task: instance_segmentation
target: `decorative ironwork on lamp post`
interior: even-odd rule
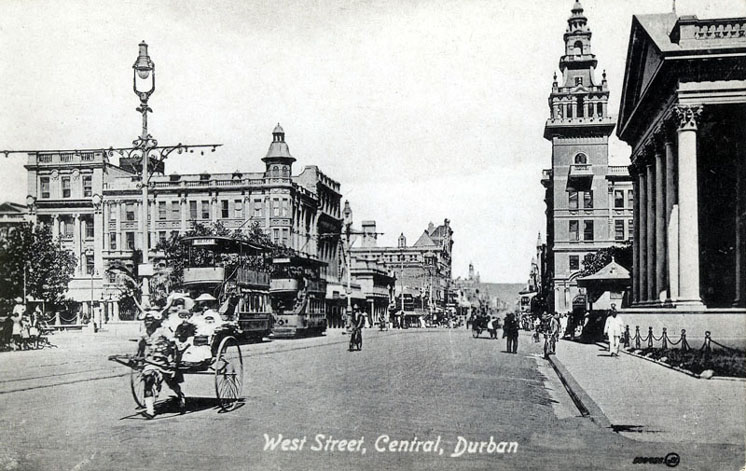
[[[148,104],[148,100],[155,90],[155,65],[148,53],[148,45],[143,40],[139,45],[139,54],[133,66],[133,90],[140,100],[140,105],[136,110],[142,114],[142,131],[140,136],[133,141],[133,148],[116,149],[110,148],[107,154],[110,158],[116,152],[127,161],[140,160],[141,164],[141,171],[142,209],[140,223],[142,254],[142,263],[139,267],[138,274],[142,279],[142,305],[146,306],[149,302],[150,294],[149,277],[153,275],[153,266],[149,262],[149,246],[148,215],[153,218],[153,211],[149,211],[149,185],[151,173],[149,169],[152,165],[153,172],[163,168],[163,161],[173,152],[180,154],[186,151],[193,152],[195,148],[212,148],[213,153],[220,144],[184,145],[180,143],[175,146],[158,146],[158,142],[148,133],[148,113],[153,111]]]
[[[345,232],[345,250],[347,270],[347,291],[347,315],[348,326],[350,321],[349,316],[352,311],[351,296],[352,298],[351,279],[351,238],[352,232],[351,228],[353,220],[352,219],[352,211],[348,200],[346,200],[343,212]]]

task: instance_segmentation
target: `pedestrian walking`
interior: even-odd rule
[[[21,335],[22,331],[22,317],[25,312],[25,307],[22,298],[18,297],[15,300],[15,305],[12,312],[11,318],[13,323],[11,333],[11,346],[14,351],[22,346],[22,339]]]
[[[503,337],[507,339],[506,348],[507,353],[517,353],[518,338],[519,332],[519,327],[517,319],[513,313],[508,313],[506,316],[503,328]]]
[[[487,324],[487,329],[491,340],[492,339],[497,339],[497,329],[496,324],[497,322],[494,315],[490,319]]]
[[[604,334],[608,335],[609,343],[609,350],[610,356],[614,356],[618,357],[620,340],[624,329],[623,322],[616,309],[616,305],[611,303],[611,308],[604,327]]]

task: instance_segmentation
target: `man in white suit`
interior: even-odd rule
[[[615,304],[611,304],[611,308],[610,313],[605,322],[604,333],[608,335],[610,356],[618,356],[619,349],[619,345],[624,328],[623,322],[620,316],[618,315]]]

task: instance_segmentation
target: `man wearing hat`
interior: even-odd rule
[[[176,395],[182,414],[185,409],[185,398],[179,384],[184,379],[176,370],[174,364],[174,349],[170,333],[161,326],[162,316],[159,311],[149,310],[142,313],[140,317],[144,323],[145,331],[139,343],[137,357],[143,359],[145,363],[143,368],[144,388],[144,400],[146,409],[143,414],[146,418],[151,419],[155,417],[154,406],[156,397],[160,390],[164,380],[168,386]]]

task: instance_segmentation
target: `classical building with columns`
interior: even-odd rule
[[[342,290],[339,279],[341,257],[338,237],[328,236],[341,231],[340,184],[313,166],[306,166],[297,176],[292,173],[295,159],[290,153],[282,127],[278,123],[273,132],[269,149],[262,159],[265,169],[261,172],[248,172],[153,175],[150,184],[147,218],[150,255],[158,264],[159,255],[154,249],[158,242],[175,234],[183,234],[199,223],[219,222],[229,229],[249,228],[255,223],[276,242],[327,263],[322,269],[331,289]],[[118,317],[116,278],[107,269],[117,264],[133,270],[136,264],[133,254],[144,247],[139,222],[145,216],[137,171],[123,159],[116,163],[105,149],[74,152],[39,152],[29,154],[27,166],[29,195],[27,203],[32,220],[52,225],[55,234],[61,236],[65,246],[75,253],[78,265],[67,296],[81,303],[86,312],[91,303],[103,301],[112,318]]]
[[[711,330],[730,314],[745,312],[746,302],[746,157],[746,18],[706,19],[668,14],[633,16],[617,135],[632,147],[630,171],[635,185],[635,233],[632,301],[640,311],[665,312],[713,313],[704,329]],[[721,326],[720,336],[744,336],[744,319],[735,317],[731,326]],[[678,316],[683,329],[703,317],[691,316],[687,319]]]
[[[595,76],[597,60],[591,49],[591,33],[581,4],[577,1],[573,6],[564,37],[565,51],[558,62],[563,77],[558,81],[556,73],[548,101],[550,114],[545,126],[544,137],[552,143],[551,169],[544,169],[541,183],[545,187],[546,219],[546,245],[542,276],[546,280],[544,287],[546,308],[551,311],[570,312],[576,309],[585,310],[586,304],[583,289],[577,287],[577,280],[583,268],[582,263],[585,255],[613,245],[621,245],[630,241],[634,228],[632,218],[632,182],[626,166],[609,166],[608,139],[615,126],[615,120],[608,110],[609,90],[605,72],[599,83]]]

